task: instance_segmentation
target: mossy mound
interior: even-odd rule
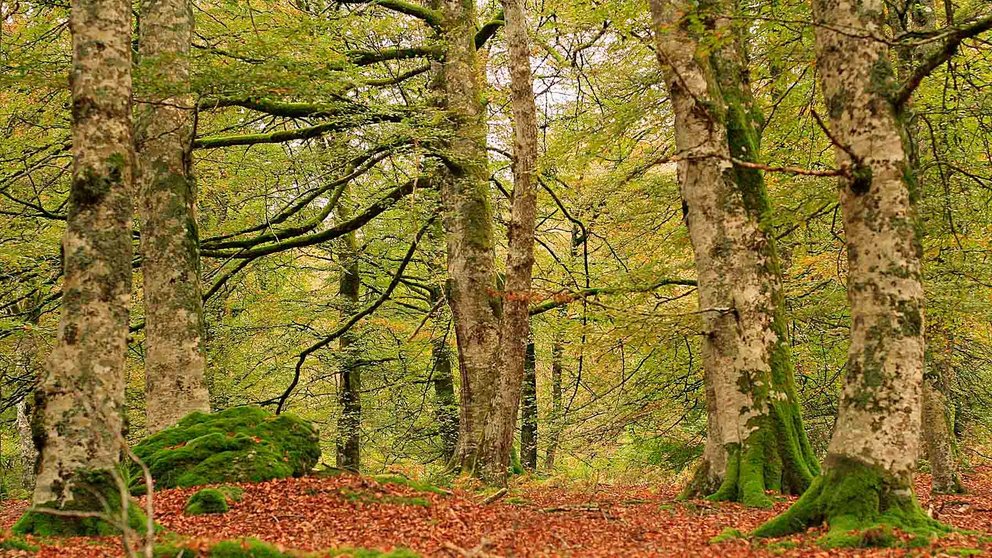
[[[184,487],[231,482],[259,482],[278,478],[299,477],[311,471],[321,456],[317,430],[308,422],[288,414],[274,415],[256,407],[235,407],[221,412],[210,414],[195,412],[185,417],[176,425],[151,436],[134,447],[134,453],[147,465],[158,488]],[[143,490],[143,486],[137,484],[131,488],[136,492]]]
[[[157,558],[314,558],[328,556],[345,556],[353,558],[419,558],[418,554],[410,550],[402,549],[387,552],[371,549],[355,549],[343,548],[314,552],[306,552],[287,550],[282,550],[272,545],[256,539],[237,539],[218,542],[205,550],[194,550],[179,544],[170,543],[155,546],[153,556]]]
[[[184,514],[190,515],[218,514],[227,512],[229,508],[227,496],[221,490],[210,488],[197,491],[189,498],[184,509]]]
[[[932,539],[951,532],[952,528],[928,517],[919,505],[909,486],[890,477],[882,470],[848,458],[828,457],[829,465],[797,502],[785,512],[762,525],[752,534],[757,537],[778,537],[803,531],[809,527],[827,523],[829,530],[818,542],[824,548],[863,547],[923,546],[930,543]]]
[[[12,528],[12,532],[17,535],[54,536],[114,536],[121,533],[122,501],[120,491],[112,473],[105,471],[84,471],[75,473],[72,481],[73,499],[60,507],[57,501],[28,509]],[[129,528],[139,532],[144,532],[147,525],[147,519],[137,502],[129,501],[126,523]],[[59,514],[47,513],[46,509],[59,510]],[[79,512],[79,516],[65,515]],[[101,516],[85,515],[97,513]]]

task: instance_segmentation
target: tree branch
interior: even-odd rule
[[[440,13],[436,11],[423,6],[401,0],[337,0],[337,4],[370,4],[382,7],[396,12],[415,17],[422,20],[433,28],[437,29],[441,26],[442,17]]]
[[[924,79],[931,74],[934,70],[948,61],[955,55],[962,42],[992,29],[992,15],[973,21],[957,28],[948,34],[942,47],[935,51],[916,68],[897,93],[893,101],[896,107],[900,107],[905,104]]]
[[[278,399],[276,407],[276,414],[281,413],[288,399],[299,382],[302,366],[309,355],[326,346],[345,333],[359,321],[373,312],[391,297],[392,293],[401,281],[404,272],[407,266],[412,260],[419,242],[423,236],[429,229],[436,216],[430,218],[418,232],[389,284],[376,300],[359,312],[353,315],[339,327],[319,341],[308,347],[299,354],[295,369],[293,380],[284,392]]]
[[[650,292],[664,286],[676,285],[689,286],[697,286],[697,281],[689,279],[676,279],[666,278],[646,286],[624,287],[598,287],[588,288],[577,291],[567,292],[555,294],[550,300],[531,306],[529,312],[532,317],[579,300],[598,295]]]

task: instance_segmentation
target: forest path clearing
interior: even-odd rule
[[[482,495],[459,490],[450,494],[420,491],[400,484],[381,483],[369,478],[347,475],[280,480],[245,486],[244,498],[223,515],[184,516],[185,501],[196,489],[171,489],[155,493],[156,521],[169,530],[204,542],[241,537],[255,537],[287,548],[307,550],[347,547],[391,549],[405,546],[426,556],[525,557],[569,556],[582,557],[613,556],[633,557],[664,556],[891,556],[920,555],[921,551],[890,549],[825,551],[815,546],[813,536],[797,537],[773,543],[736,540],[713,545],[708,541],[729,526],[747,532],[788,505],[787,501],[777,502],[773,510],[752,510],[739,505],[701,501],[677,502],[675,487],[623,486],[603,485],[587,491],[534,486],[514,490],[497,502],[481,506]],[[965,478],[970,494],[937,497],[932,508],[938,518],[960,528],[992,534],[992,467],[981,467]],[[121,557],[118,540],[81,538],[43,546],[37,556],[49,558]],[[936,548],[922,550],[922,555],[949,556],[976,555],[979,549],[992,554],[992,537],[956,534],[942,540]],[[0,502],[0,529],[8,529],[27,505],[24,501]],[[917,489],[925,509],[931,506],[928,475],[919,475]],[[31,556],[28,552],[0,551],[3,556]]]

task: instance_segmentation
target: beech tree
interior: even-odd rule
[[[537,112],[532,81],[527,18],[523,0],[503,0],[506,38],[509,51],[511,101],[514,125],[513,170],[514,182],[511,198],[505,288],[502,294],[499,346],[496,362],[499,373],[495,392],[488,410],[482,444],[483,478],[495,484],[505,484],[512,448],[526,365],[526,350],[530,334],[530,304],[536,218],[537,156]]]
[[[777,536],[825,522],[831,527],[824,542],[829,545],[847,545],[865,536],[865,530],[880,526],[899,529],[924,538],[947,529],[924,514],[914,495],[913,480],[920,443],[921,391],[924,361],[923,289],[921,279],[922,249],[914,203],[918,190],[902,117],[909,91],[905,91],[890,61],[889,46],[871,35],[885,26],[886,5],[880,1],[853,3],[846,0],[813,0],[818,68],[836,157],[849,171],[839,184],[848,262],[848,298],[851,311],[851,345],[836,423],[821,475],[793,507],[757,529],[758,536]]]
[[[200,279],[199,241],[195,210],[196,188],[192,173],[194,103],[189,91],[189,58],[193,29],[192,3],[187,0],[149,0],[143,3],[140,22],[139,57],[148,74],[136,112],[137,173],[145,319],[145,365],[147,428],[152,433],[174,424],[192,411],[210,412],[209,397],[205,383],[204,320]]]
[[[766,228],[770,209],[761,172],[746,164],[758,161],[760,150],[760,115],[752,104],[741,53],[744,28],[736,22],[730,2],[714,2],[695,8],[690,3],[666,0],[651,1],[658,56],[671,97],[679,159],[678,168],[684,215],[694,252],[699,284],[700,308],[704,318],[703,365],[708,416],[706,448],[696,477],[687,490],[719,500],[738,500],[753,506],[771,506],[766,489],[801,494],[809,485],[818,468],[803,427],[789,348],[779,265],[773,237]]]
[[[62,243],[64,271],[61,317],[57,344],[49,358],[37,388],[38,406],[33,432],[40,454],[32,507],[13,528],[18,532],[44,535],[105,534],[109,527],[105,521],[84,514],[120,514],[121,491],[116,480],[116,469],[122,449],[124,398],[124,361],[127,342],[132,256],[131,238],[133,154],[131,104],[131,4],[121,0],[79,0],[72,3],[70,26],[72,34],[72,180],[66,228]],[[70,515],[45,514],[46,508],[66,512]]]

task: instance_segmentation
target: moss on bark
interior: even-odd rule
[[[121,533],[121,525],[125,523],[132,529],[141,531],[145,530],[147,518],[137,503],[129,502],[126,521],[121,521],[124,517],[120,488],[113,478],[113,474],[107,471],[82,471],[75,473],[70,481],[71,499],[61,503],[56,501],[34,506],[27,510],[12,528],[12,532],[19,535],[50,536],[113,536]]]
[[[823,475],[818,477],[798,501],[784,513],[763,524],[752,534],[757,537],[778,537],[804,531],[808,528],[824,523],[828,524],[829,530],[819,541],[823,547],[849,547],[896,546],[904,543],[897,532],[910,535],[909,545],[925,544],[933,538],[950,532],[951,528],[928,517],[917,501],[908,481],[892,477],[880,468],[847,458],[836,456],[828,459]]]

